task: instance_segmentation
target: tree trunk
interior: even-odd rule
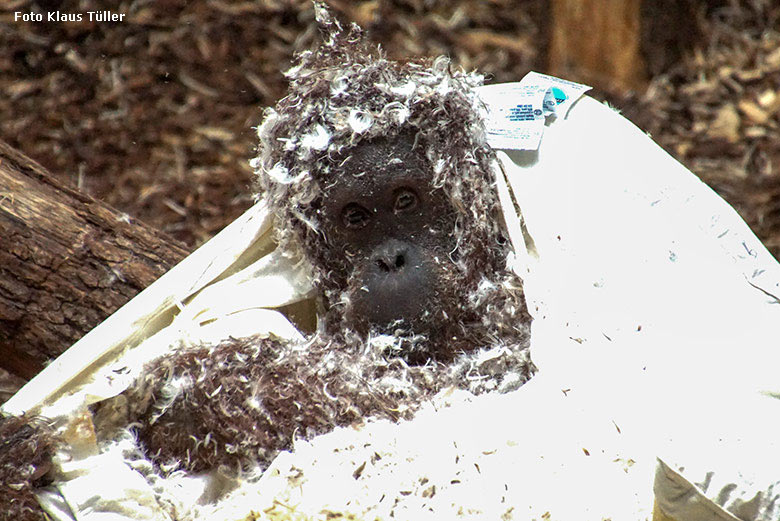
[[[549,54],[549,69],[552,74],[587,83],[595,87],[604,88],[634,89],[641,88],[646,79],[645,67],[640,52],[640,10],[642,0],[552,0],[552,21]]]
[[[664,72],[680,59],[683,52],[690,51],[700,36],[698,15],[708,4],[699,0],[552,0],[551,5],[551,21],[548,69],[550,73],[607,90],[639,90],[645,87],[648,77]]]
[[[188,251],[169,237],[90,197],[67,187],[52,177],[42,166],[0,141],[0,367],[28,380],[35,375],[47,361],[55,357],[187,255]]]

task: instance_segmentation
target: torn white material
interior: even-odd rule
[[[232,314],[239,310],[262,308],[276,308],[291,304],[312,296],[312,288],[310,278],[310,268],[305,260],[292,258],[276,249],[249,266],[234,274],[207,287],[186,304],[177,318],[204,324]]]

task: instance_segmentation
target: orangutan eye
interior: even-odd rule
[[[345,226],[350,229],[358,229],[363,227],[368,224],[370,217],[368,210],[356,203],[348,203],[342,211],[342,221]]]
[[[395,212],[403,211],[411,209],[417,206],[418,200],[416,193],[409,188],[400,188],[395,192],[394,209]]]

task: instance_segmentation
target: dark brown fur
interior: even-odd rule
[[[35,486],[39,485],[41,478],[49,469],[55,441],[51,430],[43,420],[25,417],[0,416],[0,509],[5,519],[17,521],[44,521],[46,518],[33,493]]]
[[[282,450],[290,448],[293,437],[307,438],[330,431],[335,427],[360,423],[367,417],[397,419],[411,417],[412,409],[401,404],[419,397],[420,390],[400,389],[391,379],[407,369],[402,359],[388,360],[374,357],[373,363],[367,363],[371,357],[348,349],[342,345],[331,345],[317,340],[305,346],[297,346],[259,337],[246,341],[228,341],[212,348],[203,347],[182,351],[171,358],[153,363],[145,376],[155,388],[154,400],[158,405],[168,403],[166,393],[175,392],[175,397],[160,416],[160,409],[152,409],[143,417],[139,437],[153,458],[162,463],[179,462],[187,469],[197,471],[222,466],[235,471],[259,462],[267,464]],[[431,387],[426,394],[436,390],[435,378],[429,378]],[[435,372],[432,367],[418,372]]]

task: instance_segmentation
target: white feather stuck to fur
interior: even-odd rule
[[[335,98],[341,95],[346,93],[349,87],[350,81],[348,75],[339,75],[334,78],[331,82],[331,96]]]
[[[266,172],[266,174],[278,182],[284,184],[288,184],[292,182],[295,178],[289,175],[289,171],[285,166],[277,162],[271,169]]]
[[[406,105],[398,101],[393,101],[384,106],[380,115],[381,118],[387,118],[391,121],[400,126],[404,124],[409,119],[411,112]]]
[[[300,147],[321,151],[326,150],[329,144],[331,136],[327,129],[322,124],[316,124],[311,132],[302,136],[300,143]]]
[[[372,125],[374,119],[370,112],[358,109],[351,109],[348,121],[349,126],[354,133],[361,134],[368,130]]]

